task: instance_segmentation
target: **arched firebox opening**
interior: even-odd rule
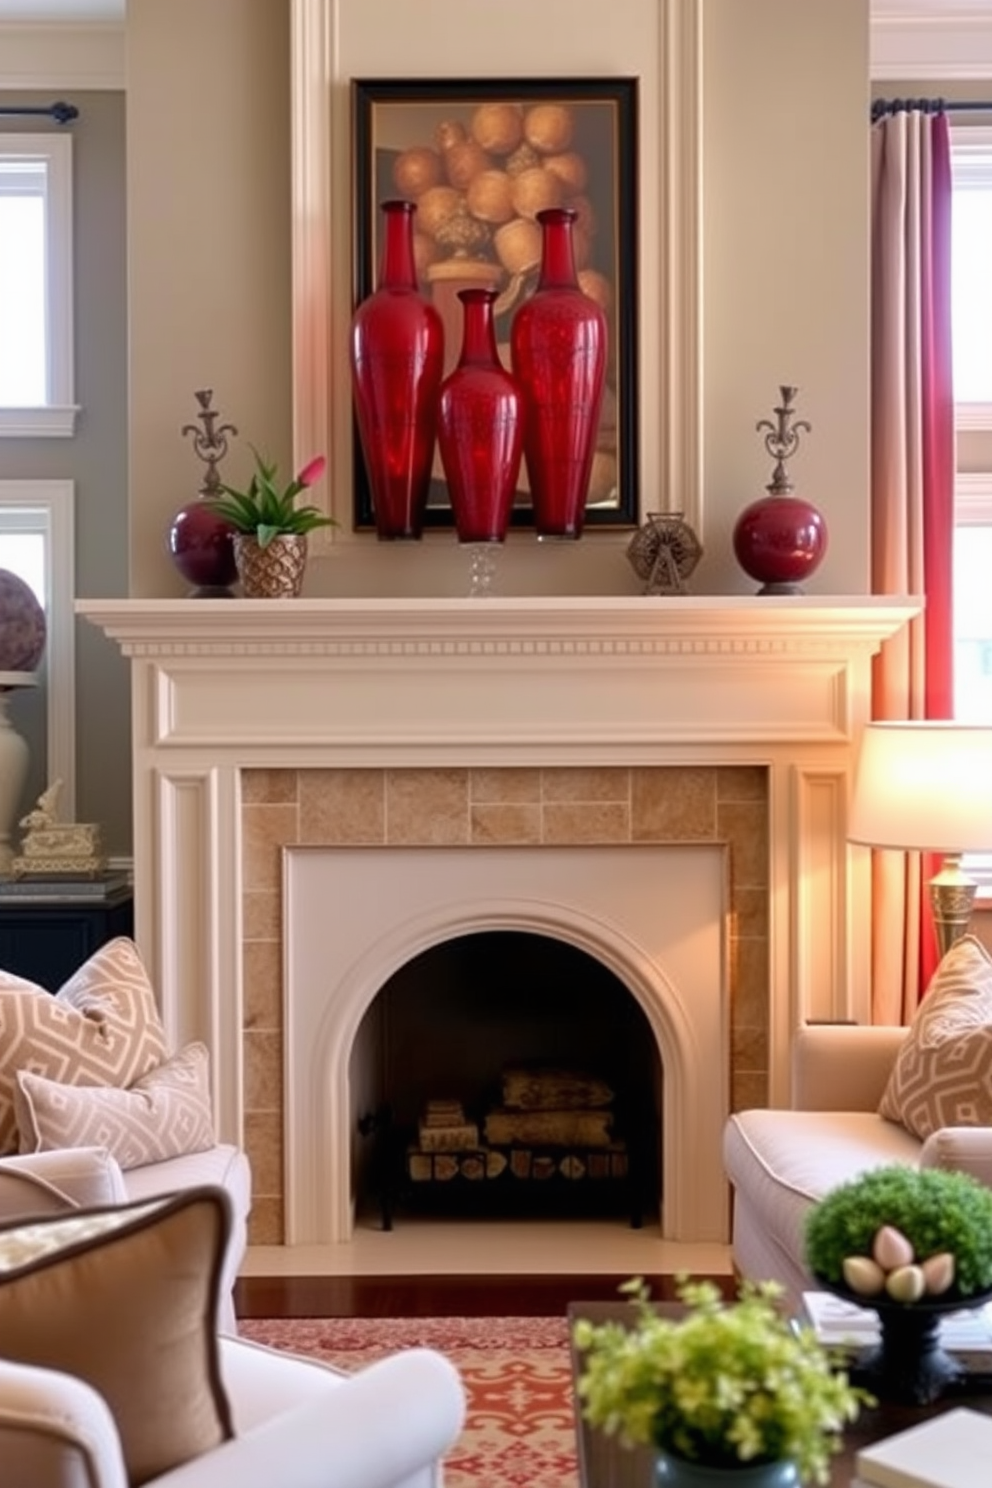
[[[357,1223],[391,1226],[414,1214],[442,1217],[610,1217],[633,1225],[657,1216],[661,1198],[662,1071],[657,1042],[642,1007],[616,974],[587,951],[551,935],[511,930],[487,930],[451,937],[412,957],[389,977],[362,1017],[349,1060],[349,1084],[359,1096],[355,1122],[363,1136],[353,1150]]]

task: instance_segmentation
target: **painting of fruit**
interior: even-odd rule
[[[483,286],[497,291],[494,309],[498,344],[506,348],[515,311],[536,290],[543,238],[537,215],[548,208],[568,207],[575,214],[571,234],[578,284],[606,314],[608,334],[607,388],[586,515],[590,525],[635,525],[637,436],[636,373],[636,79],[585,80],[356,81],[351,85],[355,173],[355,304],[373,289],[381,248],[381,203],[398,197],[414,202],[414,256],[421,293],[437,307],[445,330],[445,375],[456,365],[461,346],[462,312],[459,290]],[[429,508],[434,525],[451,525],[443,473],[438,460]],[[529,498],[524,471],[513,516],[515,525],[527,525]],[[358,500],[357,525],[368,525]]]

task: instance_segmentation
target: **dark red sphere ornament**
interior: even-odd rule
[[[200,498],[187,503],[176,513],[169,530],[169,547],[174,565],[183,578],[202,596],[226,590],[238,580],[232,538],[234,530],[231,524],[214,510],[207,499]]]
[[[767,495],[751,503],[738,517],[733,534],[734,555],[744,572],[761,583],[760,595],[784,595],[802,593],[801,582],[816,572],[826,553],[829,539],[823,516],[809,500],[793,495],[793,486],[786,473],[786,463],[798,447],[800,434],[812,430],[807,420],[794,421],[793,401],[798,390],[794,387],[781,386],[781,405],[775,408],[776,421],[762,420],[755,426],[759,432],[765,431],[765,446],[776,462]]]

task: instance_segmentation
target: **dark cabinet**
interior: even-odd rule
[[[34,900],[25,896],[12,900],[0,894],[0,969],[23,977],[53,992],[57,991],[89,956],[103,944],[117,935],[133,935],[133,894],[129,888],[105,899],[87,900]]]

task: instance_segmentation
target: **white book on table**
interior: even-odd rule
[[[862,1448],[856,1455],[856,1475],[851,1481],[851,1488],[980,1488],[992,1482],[992,1417],[965,1407],[958,1407]]]
[[[803,1293],[804,1311],[819,1340],[827,1345],[848,1345],[860,1348],[876,1343],[881,1335],[878,1315],[870,1306],[860,1307],[825,1291],[812,1291]],[[973,1309],[964,1309],[943,1316],[939,1328],[939,1342],[965,1369],[992,1373],[992,1303]]]

